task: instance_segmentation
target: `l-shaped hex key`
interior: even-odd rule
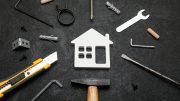
[[[53,80],[47,84],[41,91],[37,94],[36,95],[31,101],[35,101],[48,89],[52,84],[56,84],[58,87],[62,88],[63,86],[61,83],[56,80]]]
[[[42,23],[48,25],[48,26],[53,28],[53,25],[50,24],[32,15],[18,8],[19,5],[22,0],[18,0],[18,1],[15,5],[15,7],[14,5],[15,10],[19,11],[19,12],[24,14]]]

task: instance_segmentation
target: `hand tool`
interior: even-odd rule
[[[42,23],[48,25],[48,26],[53,28],[53,25],[50,24],[32,15],[24,11],[17,7],[21,4],[19,3],[23,0],[18,0],[18,1],[15,5],[15,7],[14,5],[15,10],[19,11],[19,12],[24,14]]]
[[[151,46],[143,45],[134,45],[132,41],[133,41],[131,37],[130,41],[130,45],[133,47],[146,48],[155,48],[155,46]]]
[[[131,62],[141,67],[145,70],[157,76],[170,82],[170,83],[175,85],[176,86],[180,87],[180,82],[178,82],[168,77],[167,76],[160,73],[142,64],[132,59],[126,55],[124,54],[121,55],[122,58]]]
[[[19,38],[13,42],[12,45],[12,49],[14,50],[20,47],[26,48],[30,48],[30,41],[26,40],[22,38]]]
[[[107,7],[112,10],[117,14],[120,14],[120,10],[118,9],[112,4],[108,1],[107,0],[106,5]]]
[[[37,94],[36,95],[31,101],[36,101],[48,88],[53,84],[55,84],[60,88],[64,87],[63,86],[60,82],[56,80],[53,80],[47,84],[41,91]]]
[[[110,86],[110,80],[108,79],[100,79],[91,78],[87,79],[75,79],[70,81],[73,83],[79,84],[86,85],[88,86],[88,90],[87,101],[98,101],[99,100],[98,95],[98,90],[97,86]]]
[[[67,5],[65,8],[61,9],[57,6],[59,5],[56,5],[56,9],[58,13],[57,19],[58,17],[58,22],[63,25],[68,26],[73,24],[75,20],[75,17],[72,11],[68,9],[67,10]],[[71,20],[70,20],[67,22],[63,21],[61,18],[63,14],[66,14],[67,13],[71,16]]]
[[[41,0],[40,3],[43,4],[45,4],[53,1],[55,0]]]
[[[53,35],[49,36],[44,35],[40,35],[39,38],[43,40],[56,41],[58,41],[58,37],[54,37]]]
[[[153,29],[149,28],[147,30],[154,38],[159,39],[160,37]]]
[[[55,52],[51,54],[50,55],[43,59],[40,58],[33,62],[33,64],[25,69],[18,73],[13,76],[12,76],[8,79],[1,82],[0,83],[0,98],[3,98],[4,94],[5,94],[17,87],[24,83],[26,81],[34,76],[39,73],[50,68],[51,67],[51,63],[52,64],[58,60],[57,56],[57,52]]]
[[[116,28],[117,33],[118,32],[121,32],[132,25],[141,20],[146,20],[150,15],[149,14],[145,16],[143,15],[142,14],[143,11],[144,13],[145,9],[141,10],[140,10],[137,15],[128,21]]]
[[[94,0],[90,0],[90,19],[93,20],[94,18]]]

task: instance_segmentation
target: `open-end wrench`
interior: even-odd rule
[[[116,28],[117,33],[118,32],[121,32],[132,25],[140,20],[145,20],[151,15],[149,14],[145,16],[141,13],[146,10],[144,9],[143,9],[139,11],[137,15],[128,21]]]

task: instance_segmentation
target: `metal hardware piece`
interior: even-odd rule
[[[180,82],[178,82],[168,77],[167,76],[160,73],[142,64],[132,59],[126,55],[124,54],[122,54],[121,57],[126,60],[131,62],[141,67],[145,70],[157,76],[170,82],[171,83],[176,85],[180,87]]]
[[[36,101],[48,88],[53,84],[55,84],[60,88],[64,87],[63,86],[60,82],[56,80],[53,80],[47,84],[41,91],[37,94],[36,95],[31,101]]]
[[[51,36],[41,35],[40,34],[39,38],[45,40],[54,41],[58,41],[58,37]]]
[[[30,48],[30,42],[27,40],[20,38],[19,38],[12,43],[12,49],[14,50],[20,47],[29,48]]]
[[[130,40],[130,45],[133,47],[146,48],[155,48],[155,46],[142,45],[134,45],[133,42],[132,37]]]
[[[121,32],[132,25],[141,20],[145,20],[149,18],[150,14],[149,14],[145,16],[141,13],[145,11],[145,9],[143,9],[139,11],[137,15],[128,21],[116,28],[117,33],[118,32]]]
[[[50,24],[32,15],[24,11],[17,7],[21,4],[19,3],[23,0],[18,0],[18,1],[15,5],[15,7],[14,5],[15,10],[19,11],[19,12],[24,14],[42,23],[48,25],[48,26],[53,28],[53,25]]]
[[[93,20],[94,18],[94,0],[90,0],[90,19]]]
[[[108,1],[106,2],[106,6],[117,14],[120,14],[120,10],[116,8],[113,4]]]
[[[75,20],[75,17],[72,11],[68,9],[66,8],[68,7],[66,7],[62,9],[59,8],[57,4],[56,7],[56,9],[58,13],[57,19],[58,17],[58,22],[63,25],[68,26],[73,24]],[[61,16],[64,14],[68,14],[72,17],[70,21],[66,22],[61,19]]]

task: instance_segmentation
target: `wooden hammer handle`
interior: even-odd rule
[[[97,86],[89,86],[88,89],[87,101],[99,101],[98,96],[98,90]]]

